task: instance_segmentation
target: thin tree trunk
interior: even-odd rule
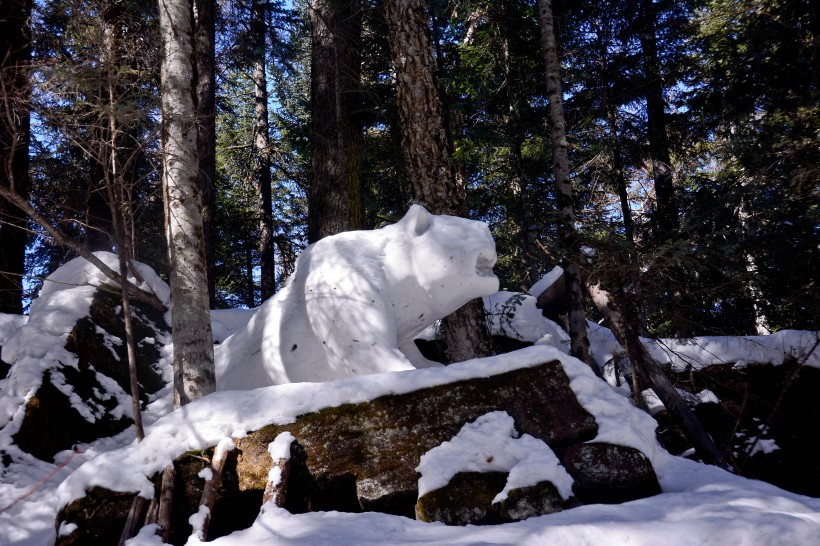
[[[261,302],[265,301],[275,293],[275,264],[273,234],[272,194],[270,164],[270,154],[267,81],[266,74],[266,40],[267,32],[265,4],[260,0],[252,0],[252,33],[255,44],[254,53],[254,71],[253,75],[254,85],[255,111],[254,144],[256,154],[255,161],[255,181],[258,189],[260,214],[259,227],[259,250],[261,261]]]
[[[216,108],[215,43],[215,0],[195,0],[194,9],[196,64],[196,105],[198,125],[197,145],[199,152],[199,172],[202,191],[202,217],[205,251],[209,300],[209,307],[214,308],[216,303],[215,240],[216,183],[216,134],[215,130]]]
[[[195,107],[196,101],[194,58],[193,0],[160,0],[160,30],[162,38],[161,92],[163,184],[168,242],[174,361],[174,403],[177,407],[215,391],[215,378],[204,232],[202,216],[202,192],[198,148],[198,115]]]
[[[32,7],[32,0],[3,0],[0,9],[0,108],[0,186],[8,189],[27,199],[30,187],[29,172],[30,106],[31,94],[28,75],[31,55],[31,32],[29,24]],[[0,313],[23,314],[23,276],[25,272],[25,250],[27,238],[27,217],[9,201],[0,196]]]
[[[569,167],[567,138],[560,79],[560,67],[558,59],[552,9],[550,0],[539,0],[538,5],[546,72],[548,99],[550,107],[551,135],[553,162],[559,220],[559,236],[567,254],[565,258],[564,272],[569,298],[568,324],[571,343],[571,354],[591,366],[599,376],[601,373],[591,357],[589,350],[589,343],[583,306],[584,302],[583,282],[578,262],[580,258],[578,238],[575,228],[575,219]]]
[[[630,244],[634,244],[634,226],[627,188],[625,172],[618,135],[616,109],[612,95],[612,85],[610,75],[611,68],[607,51],[607,44],[603,35],[603,27],[598,27],[597,32],[600,76],[602,91],[602,107],[607,118],[608,132],[608,139],[612,161],[613,181],[620,203],[626,239]]]
[[[361,142],[360,129],[354,114],[360,86],[360,61],[361,7],[359,2],[337,2],[333,0],[313,0],[310,11],[312,32],[311,75],[311,94],[312,120],[311,137],[312,173],[308,210],[308,242],[314,242],[328,235],[364,227],[359,157]]]
[[[520,106],[515,86],[518,78],[511,55],[509,34],[506,28],[501,30],[502,52],[508,112],[505,125],[509,147],[507,158],[509,173],[510,202],[508,213],[513,232],[513,239],[516,245],[515,253],[520,269],[527,274],[522,280],[522,290],[538,281],[540,271],[530,250],[536,246],[532,238],[533,221],[529,197],[526,193],[527,182],[523,167],[522,150],[523,136],[520,132],[519,126],[521,121]]]
[[[678,210],[675,197],[671,165],[670,148],[666,125],[665,104],[663,96],[663,82],[657,50],[657,40],[655,28],[657,15],[653,0],[641,0],[642,27],[639,37],[642,50],[645,75],[646,80],[644,86],[647,105],[647,119],[652,171],[654,182],[656,201],[656,208],[654,222],[659,240],[665,240],[675,236],[679,229]]]
[[[107,190],[109,209],[118,259],[124,324],[132,406],[136,437],[139,443],[144,437],[137,370],[136,352],[131,309],[131,297],[127,289],[128,269],[128,261],[132,258],[130,226],[131,207],[129,197],[130,193],[124,180],[118,144],[119,138],[119,129],[117,117],[117,83],[115,75],[120,61],[118,53],[118,27],[115,6],[108,6],[103,15],[105,50],[102,57],[105,70],[107,103],[106,114],[108,125],[106,134],[109,139],[100,146],[105,150],[99,156],[102,169],[103,181]],[[144,504],[137,504],[136,498],[133,510],[144,510]],[[127,527],[122,537],[131,538],[127,534],[134,530]]]

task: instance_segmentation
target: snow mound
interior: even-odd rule
[[[461,472],[509,472],[505,488],[492,500],[494,504],[505,500],[510,491],[548,481],[554,485],[564,500],[571,498],[573,480],[560,463],[556,455],[546,443],[527,434],[519,437],[512,417],[502,410],[483,415],[471,423],[467,423],[451,441],[445,442],[423,455],[416,470],[421,474],[419,481],[419,498],[432,491],[446,486],[455,475]]]

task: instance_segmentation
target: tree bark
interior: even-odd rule
[[[255,44],[254,51],[254,69],[253,78],[254,82],[255,116],[254,138],[255,158],[255,180],[258,192],[260,216],[259,225],[260,236],[258,246],[261,264],[260,286],[262,303],[275,293],[275,263],[273,233],[272,195],[270,163],[270,155],[268,100],[266,69],[266,43],[267,29],[265,4],[260,0],[253,0],[251,11],[253,40]]]
[[[360,63],[361,6],[359,1],[341,2],[334,0],[313,0],[311,4],[311,96],[312,118],[311,136],[312,176],[309,194],[308,214],[308,242],[314,242],[333,233],[364,228],[359,156],[361,144],[361,131],[355,115],[360,85]]]
[[[653,0],[641,0],[642,27],[639,37],[642,50],[645,76],[644,88],[647,105],[647,119],[650,150],[650,158],[655,189],[656,207],[654,222],[659,240],[666,240],[674,236],[679,230],[678,210],[674,191],[669,142],[666,125],[665,104],[663,96],[663,82],[657,48],[656,25],[657,15]]]
[[[463,215],[466,211],[466,193],[464,188],[457,187],[449,160],[448,144],[442,110],[435,80],[436,64],[428,32],[429,21],[424,1],[419,0],[386,0],[384,4],[390,43],[396,73],[397,99],[400,116],[403,153],[413,186],[414,201],[423,205],[435,214]]]
[[[551,137],[554,172],[559,220],[559,237],[567,254],[564,260],[564,272],[569,298],[568,324],[571,343],[571,354],[591,366],[598,375],[602,374],[591,358],[583,306],[584,302],[583,282],[578,262],[580,258],[578,236],[575,227],[575,218],[570,176],[565,120],[560,79],[560,65],[558,59],[552,9],[550,0],[538,0],[538,6],[546,72],[546,78],[551,126]]]
[[[423,0],[386,0],[384,4],[389,40],[396,73],[397,102],[400,116],[403,153],[413,187],[413,201],[423,205],[433,214],[446,214],[467,217],[466,187],[455,175],[451,163],[442,106],[435,79],[436,63],[428,31],[429,19]],[[491,354],[491,347],[484,319],[483,305],[480,300],[474,300],[444,319],[442,327],[446,355],[452,363]]]
[[[215,42],[215,23],[216,15],[215,0],[195,0],[194,9],[196,64],[196,106],[198,122],[197,144],[200,156],[199,161],[202,192],[202,218],[205,248],[209,304],[211,308],[216,307],[215,237],[216,183],[216,133],[215,129],[216,111]]]
[[[29,172],[30,104],[31,93],[28,74],[31,55],[31,32],[29,24],[32,7],[32,0],[3,0],[0,9],[0,109],[0,185],[27,199],[30,188]],[[0,197],[0,313],[23,314],[23,276],[25,272],[25,251],[27,239],[27,217],[6,199]]]
[[[212,335],[210,322],[207,267],[202,211],[202,193],[198,147],[198,114],[195,107],[197,99],[194,60],[194,0],[159,0],[162,43],[161,88],[161,129],[164,199],[168,242],[174,361],[174,402],[176,408],[216,390]]]

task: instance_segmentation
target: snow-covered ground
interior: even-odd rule
[[[267,423],[292,421],[297,415],[346,402],[362,402],[387,393],[399,393],[528,366],[550,359],[561,360],[580,403],[595,416],[600,428],[597,440],[637,447],[649,457],[657,473],[663,492],[656,496],[619,505],[589,505],[516,523],[485,527],[451,527],[377,513],[353,514],[332,512],[295,515],[266,504],[252,528],[212,541],[220,546],[281,545],[537,545],[682,545],[771,544],[820,545],[820,500],[791,493],[766,483],[742,478],[722,470],[668,454],[654,440],[655,421],[629,404],[623,393],[594,377],[589,368],[564,353],[562,337],[552,323],[543,322],[527,299],[520,314],[499,318],[498,327],[509,327],[540,344],[516,352],[444,367],[356,376],[324,383],[293,383],[252,390],[218,392],[171,413],[168,390],[161,391],[145,413],[146,440],[135,446],[133,427],[116,436],[59,453],[51,463],[40,461],[18,450],[11,439],[21,403],[38,383],[20,370],[0,383],[0,408],[4,409],[0,445],[6,460],[0,470],[0,546],[46,546],[56,538],[55,515],[60,506],[96,483],[117,490],[147,492],[152,489],[147,478],[183,452],[213,446],[226,437],[239,437]],[[556,468],[547,445],[511,431],[504,415],[488,414],[450,441],[456,447],[430,451],[421,468],[423,477],[436,482],[458,470],[458,460],[468,465],[470,457],[455,457],[456,452],[496,453],[510,471],[513,483],[526,483],[528,473],[552,475],[566,488],[566,478]],[[63,348],[68,327],[88,310],[88,291],[72,285],[79,279],[67,275],[63,281],[71,289],[46,291],[27,325],[24,319],[0,318],[0,335],[14,359],[27,358],[42,369],[44,359],[67,359]],[[699,338],[674,346],[684,357],[666,357],[676,366],[697,361],[699,366],[720,362],[782,362],[784,350],[804,351],[813,346],[816,332],[789,332],[761,338]],[[253,312],[214,314],[223,329],[220,337],[242,326]],[[593,328],[593,344],[599,359],[607,360],[614,351],[608,331]],[[127,543],[133,546],[160,545],[151,527]],[[88,279],[89,271],[79,266],[72,273]],[[72,319],[58,316],[59,305],[65,306]],[[813,354],[806,364],[820,367],[820,358]],[[672,345],[671,341],[657,347],[659,357]],[[495,435],[480,428],[494,422]],[[497,295],[495,304],[509,300],[509,295]],[[201,544],[195,537],[187,545]]]

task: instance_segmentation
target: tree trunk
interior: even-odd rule
[[[364,227],[359,158],[361,142],[360,128],[355,118],[360,82],[360,61],[361,8],[359,2],[338,2],[334,0],[312,0],[310,12],[312,31],[311,84],[312,129],[311,134],[312,173],[308,209],[308,241],[313,242],[332,234]]]
[[[669,141],[666,127],[665,104],[663,96],[663,82],[658,55],[656,33],[655,28],[657,15],[653,0],[641,0],[642,28],[639,36],[642,50],[645,76],[644,88],[647,105],[647,118],[650,155],[656,200],[656,210],[654,216],[654,223],[658,240],[666,240],[674,236],[679,230],[678,210],[674,193]]]
[[[428,31],[429,19],[423,0],[388,0],[384,2],[389,38],[397,80],[397,101],[401,124],[403,153],[413,187],[414,201],[425,206],[434,214],[468,216],[465,185],[458,182],[449,160],[449,150],[441,102],[435,81],[436,63]],[[476,299],[444,319],[442,327],[446,354],[451,362],[462,361],[490,354],[491,348],[484,320],[483,304]]]
[[[397,100],[400,117],[403,154],[413,186],[414,201],[423,205],[436,214],[464,215],[466,211],[466,196],[463,188],[457,187],[449,160],[448,145],[441,104],[435,82],[436,63],[427,29],[429,22],[425,4],[422,0],[386,0],[384,4],[390,43],[397,80]]]
[[[213,347],[210,319],[207,268],[202,213],[202,188],[198,149],[198,114],[195,107],[197,96],[193,59],[195,49],[193,17],[195,0],[160,0],[160,28],[163,49],[161,71],[161,129],[164,197],[168,243],[174,355],[174,402],[177,407],[215,391],[215,379]]]
[[[255,182],[258,190],[260,215],[259,226],[260,237],[258,247],[261,260],[261,272],[260,285],[262,303],[275,293],[275,263],[273,234],[272,194],[270,164],[270,153],[267,81],[266,74],[266,40],[267,32],[265,4],[260,0],[252,0],[252,32],[254,43],[254,71],[253,75],[254,85],[255,111],[254,143],[255,153]]]
[[[571,343],[571,354],[591,366],[599,376],[600,372],[590,355],[589,343],[583,306],[584,302],[583,282],[579,265],[580,256],[572,195],[566,134],[566,124],[564,115],[557,48],[551,4],[550,0],[539,0],[538,5],[546,72],[547,91],[550,110],[552,153],[559,219],[559,237],[565,249],[564,272],[569,298],[568,324]]]
[[[4,97],[0,106],[0,185],[27,199],[30,187],[29,174],[30,107],[31,94],[28,76],[31,53],[31,34],[29,23],[32,7],[31,0],[3,0],[0,9],[0,93]],[[7,200],[0,198],[0,313],[23,314],[23,276],[25,272],[25,252],[27,237],[27,216]]]
[[[202,216],[209,300],[209,307],[214,308],[216,303],[215,240],[216,182],[216,134],[215,130],[216,108],[215,43],[215,0],[194,0],[194,28],[196,60],[196,105],[198,129],[197,142],[199,154],[199,172],[202,191]]]

